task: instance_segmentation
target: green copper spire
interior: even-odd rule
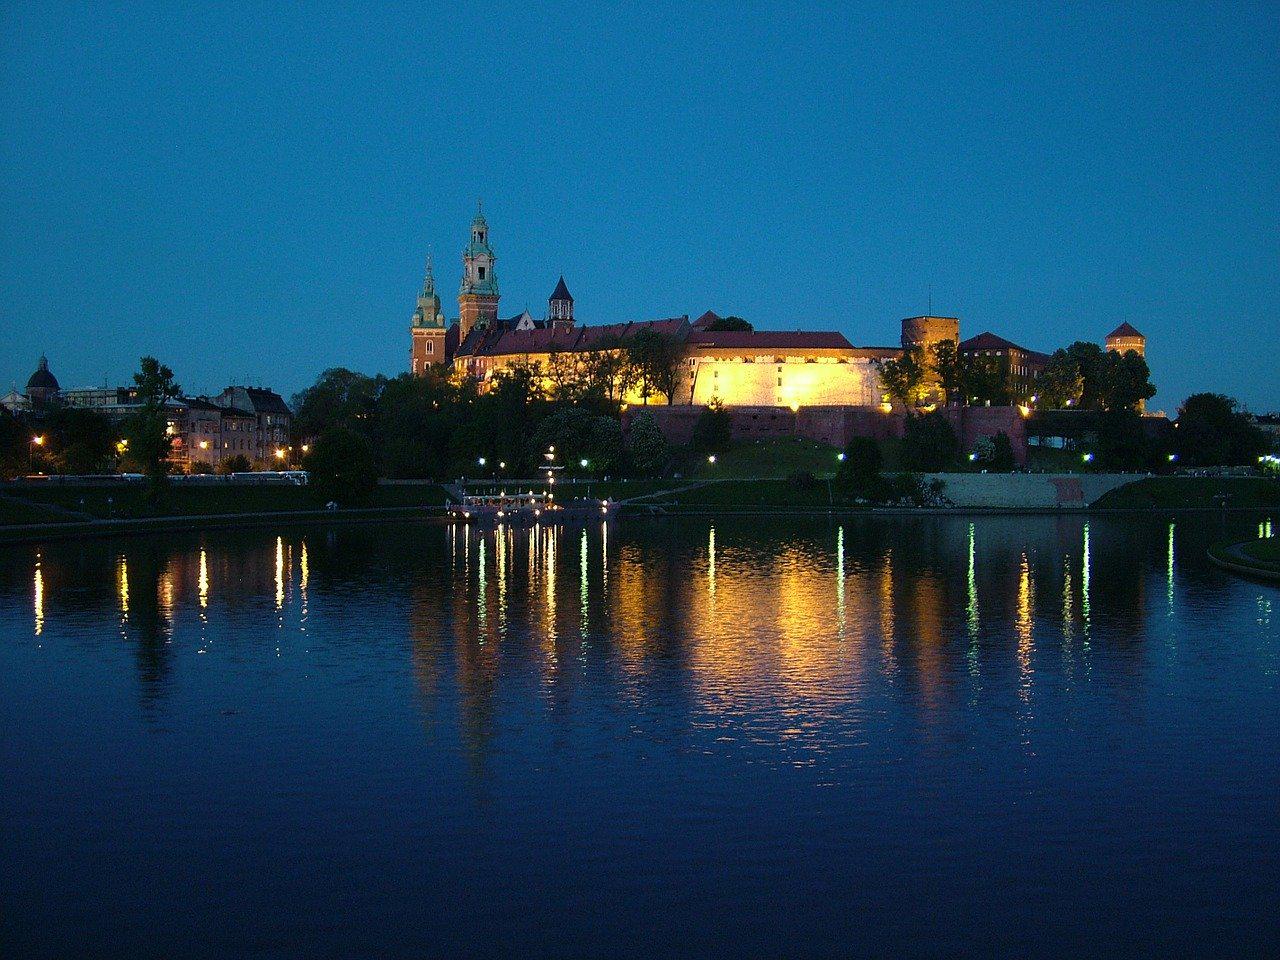
[[[427,261],[423,288],[418,300],[412,323],[414,327],[444,329],[444,318],[441,310],[439,298],[435,292],[432,259],[429,253]]]
[[[488,242],[488,226],[483,214],[481,204],[478,200],[477,212],[471,226],[471,241],[463,250],[464,274],[459,294],[475,294],[493,296],[499,295],[494,266],[496,257]]]

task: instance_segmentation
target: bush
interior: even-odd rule
[[[247,456],[242,454],[237,454],[222,459],[217,465],[216,472],[220,474],[227,475],[238,472],[248,472],[251,468],[251,464]]]
[[[868,436],[855,436],[845,448],[845,456],[836,472],[836,486],[845,492],[862,499],[873,500],[883,499],[886,490],[881,472],[884,460],[878,443]]]
[[[1008,435],[1003,431],[999,431],[992,440],[992,451],[988,469],[997,472],[1011,472],[1015,466],[1015,460],[1011,441]]]
[[[925,472],[941,472],[953,466],[959,449],[959,443],[949,422],[941,412],[936,411],[922,416],[908,416],[903,445],[903,463],[910,471]]]
[[[945,506],[948,502],[942,494],[946,483],[938,478],[926,481],[917,473],[904,473],[893,477],[888,484],[890,501],[915,506]]]
[[[696,422],[692,432],[691,444],[695,453],[705,454],[727,451],[731,440],[731,416],[721,405],[714,404],[707,407]]]
[[[204,461],[192,461],[189,466],[189,472],[192,474],[206,475],[214,473],[214,468],[212,464]]]
[[[360,433],[345,427],[333,427],[319,437],[306,460],[306,467],[310,474],[310,482],[322,498],[346,506],[359,503],[365,499],[376,489],[378,478],[372,443]]]
[[[654,476],[660,471],[667,459],[667,443],[651,414],[641,413],[632,420],[627,439],[627,446],[633,468],[643,476]]]

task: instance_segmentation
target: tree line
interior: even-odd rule
[[[1063,409],[1108,410],[1132,408],[1156,394],[1145,359],[1133,350],[1121,354],[1087,341],[1078,341],[1053,353],[1038,378],[1014,377],[1009,357],[960,352],[955,340],[946,339],[927,346],[917,344],[905,349],[899,357],[877,361],[884,392],[909,412],[930,404],[1001,406],[1034,402],[1038,409]]]

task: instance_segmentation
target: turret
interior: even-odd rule
[[[411,372],[416,375],[422,375],[429,365],[444,362],[445,321],[435,289],[432,262],[428,256],[424,282],[411,323]]]
[[[548,302],[548,321],[553,329],[568,329],[574,326],[573,299],[567,288],[562,275]]]
[[[474,327],[486,328],[496,321],[498,303],[500,299],[494,265],[497,259],[488,243],[488,226],[478,203],[477,213],[471,224],[471,240],[462,253],[464,269],[459,298],[460,314],[460,340],[464,341]]]

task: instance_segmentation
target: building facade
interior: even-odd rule
[[[1049,357],[986,331],[962,342],[959,318],[930,315],[902,319],[899,344],[892,346],[855,346],[841,333],[826,331],[758,331],[721,328],[720,317],[709,311],[691,323],[687,316],[601,325],[581,324],[575,316],[575,304],[562,275],[556,284],[541,321],[526,312],[506,320],[498,317],[499,294],[487,221],[479,210],[471,223],[470,243],[464,248],[458,320],[448,324],[440,312],[430,266],[412,326],[411,372],[422,375],[431,364],[443,362],[454,374],[475,379],[483,391],[494,377],[515,366],[538,366],[554,384],[553,372],[575,362],[584,366],[601,353],[620,352],[639,333],[648,329],[678,341],[683,366],[671,401],[676,404],[798,409],[812,406],[885,408],[889,400],[881,382],[878,363],[920,347],[931,364],[934,348],[943,341],[953,342],[962,355],[995,358],[1006,379],[1010,403],[1028,401]],[[1145,338],[1126,323],[1106,338],[1107,349],[1145,351]],[[622,399],[626,402],[666,402],[652,393],[642,397],[634,386]]]

